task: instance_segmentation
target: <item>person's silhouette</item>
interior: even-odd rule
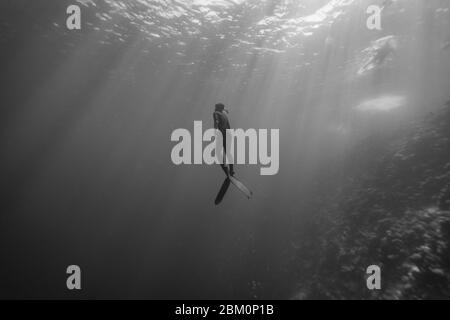
[[[225,108],[224,104],[220,103],[215,105],[215,109],[213,117],[214,117],[214,128],[218,130],[222,133],[223,140],[224,158],[224,163],[221,165],[226,174],[232,176],[235,174],[234,167],[232,163],[229,164],[229,173],[226,165],[227,153],[227,130],[231,128],[227,113],[229,112]]]

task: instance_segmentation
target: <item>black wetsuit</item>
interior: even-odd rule
[[[222,111],[215,111],[213,116],[214,118],[214,128],[219,130],[222,134],[223,139],[224,157],[224,164],[221,165],[224,170],[226,170],[226,163],[227,139],[227,134],[226,130],[231,129],[231,128],[228,117],[226,113]],[[229,164],[230,170],[229,174],[233,175],[234,171],[233,164]]]

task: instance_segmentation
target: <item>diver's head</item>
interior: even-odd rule
[[[225,105],[221,103],[219,103],[215,105],[215,109],[216,111],[223,112],[225,109]]]

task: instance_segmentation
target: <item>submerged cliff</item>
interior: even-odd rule
[[[321,196],[322,206],[314,219],[299,234],[290,267],[296,271],[299,279],[297,292],[293,299],[432,299],[441,299],[450,297],[450,108],[448,104],[437,111],[428,114],[400,129],[375,137],[368,137],[370,144],[363,140],[351,150],[348,157],[334,174],[338,177],[332,192]],[[371,291],[366,288],[366,267],[377,264],[381,269],[382,290]]]

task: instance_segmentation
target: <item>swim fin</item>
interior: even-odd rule
[[[233,176],[229,176],[228,178],[234,186],[235,186],[250,200],[253,194],[243,183],[234,177]]]
[[[231,181],[228,177],[227,177],[223,183],[219,192],[216,197],[215,201],[215,205],[219,205],[222,201],[230,185]]]

